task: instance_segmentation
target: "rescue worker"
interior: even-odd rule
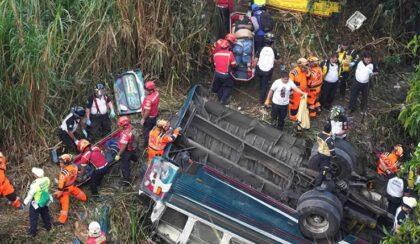
[[[323,77],[322,70],[319,65],[319,60],[316,56],[312,56],[308,58],[310,70],[310,76],[308,79],[308,91],[307,89],[308,96],[307,101],[309,109],[309,114],[311,118],[316,117],[316,116],[320,111],[320,106],[319,97],[321,90],[321,86],[323,82]]]
[[[320,66],[321,66],[323,75],[323,83],[321,89],[320,101],[322,108],[326,110],[330,110],[335,97],[338,82],[340,78],[341,72],[341,66],[339,62],[337,54],[333,53],[328,60],[323,61]]]
[[[398,161],[403,155],[403,147],[399,144],[398,144],[393,147],[393,150],[389,153],[381,153],[377,162],[377,173],[380,175],[384,176],[388,176],[392,173],[398,173],[398,169],[400,164],[402,164]]]
[[[289,77],[295,84],[300,90],[305,91],[307,90],[307,80],[310,75],[309,68],[309,64],[308,60],[304,58],[300,58],[297,62],[297,67],[296,67],[289,73]],[[299,108],[300,100],[302,95],[298,93],[292,93],[292,95],[289,106],[289,116],[290,120],[295,121],[297,120],[297,116],[296,116]]]
[[[89,224],[88,231],[88,239],[86,243],[89,244],[105,244],[106,242],[106,234],[102,231],[99,223],[95,221],[93,221]]]
[[[22,209],[23,208],[23,204],[22,204],[20,199],[16,194],[15,189],[6,176],[5,172],[6,170],[6,165],[7,159],[5,155],[1,152],[0,153],[0,197],[6,197],[8,200],[11,206],[18,209]]]
[[[233,0],[216,0],[216,5],[219,11],[221,26],[219,26],[219,30],[218,34],[219,38],[221,38],[229,32],[230,14],[233,10]]]
[[[87,165],[90,164],[94,167],[94,170],[90,177],[89,186],[92,195],[97,196],[99,195],[98,191],[98,187],[101,183],[103,178],[107,172],[108,168],[108,163],[100,148],[97,146],[91,146],[90,142],[84,139],[81,139],[78,145],[78,150],[82,153],[80,161],[81,167],[80,174],[78,180],[82,182],[85,178],[85,174]]]
[[[320,186],[330,172],[330,164],[331,158],[335,158],[336,156],[334,144],[333,139],[331,136],[331,125],[330,123],[326,123],[322,132],[319,133],[317,137],[318,151],[319,156],[320,154],[319,161],[319,171],[320,169],[319,175],[315,178],[314,185],[315,187]]]
[[[30,227],[29,234],[35,238],[37,231],[38,218],[40,214],[45,228],[46,228],[47,232],[51,230],[51,220],[48,206],[52,199],[49,193],[50,183],[50,179],[44,176],[44,170],[40,168],[33,167],[31,172],[35,175],[36,179],[31,183],[30,188],[25,199],[24,200],[24,204],[28,206],[30,203],[29,212]]]
[[[256,4],[252,4],[251,7],[252,13],[255,17],[257,21],[258,28],[255,28],[257,26],[254,26],[254,50],[257,52],[264,46],[264,37],[267,33],[263,30],[261,20],[261,16],[264,10],[265,11],[266,11],[265,8],[260,8],[260,6]]]
[[[368,96],[369,88],[369,81],[371,77],[378,74],[377,67],[372,64],[372,55],[368,52],[363,55],[363,59],[357,63],[355,74],[355,80],[352,85],[349,104],[349,109],[350,113],[354,112],[356,108],[357,98],[358,100],[359,93],[362,93],[360,106],[362,113],[365,113],[367,109]],[[354,62],[350,65],[352,66],[355,64]]]
[[[130,161],[137,161],[138,159],[133,144],[134,140],[134,136],[132,131],[132,127],[130,119],[126,116],[123,116],[118,119],[118,126],[124,130],[120,133],[120,137],[118,142],[119,150],[118,154],[115,157],[115,161],[121,160],[120,168],[122,173],[123,178],[122,185],[128,186],[131,181],[130,170]]]
[[[340,44],[338,46],[337,51],[339,63],[341,64],[341,70],[340,89],[340,95],[344,97],[351,68],[350,64],[355,60],[357,60],[357,55],[356,50],[350,47],[350,42],[349,40],[345,40]]]
[[[390,177],[391,177],[388,181],[386,190],[388,203],[388,209],[387,207],[388,212],[394,215],[396,214],[396,211],[398,207],[402,204],[402,200],[403,196],[408,196],[409,192],[407,181],[405,178],[401,177],[394,173],[392,173]]]
[[[264,46],[261,50],[256,53],[255,58],[255,63],[257,64],[256,69],[256,74],[259,78],[260,86],[259,100],[260,104],[263,104],[266,98],[270,83],[271,83],[272,75],[273,73],[275,60],[279,60],[279,54],[276,50],[271,47],[274,41],[274,36],[270,33],[265,34]]]
[[[408,197],[404,196],[402,201],[403,201],[402,205],[398,208],[395,215],[393,231],[397,234],[399,234],[401,225],[408,219],[411,212],[416,206],[417,204],[417,200],[413,197]]]
[[[348,130],[348,119],[346,115],[345,116],[345,111],[343,107],[341,106],[333,106],[331,110],[330,116],[331,128],[332,126],[331,134],[335,137],[337,137],[345,140],[346,138],[346,134]]]
[[[79,106],[75,106],[71,108],[71,112],[65,118],[62,122],[59,128],[59,137],[60,139],[63,143],[65,145],[64,152],[68,153],[69,152],[75,153],[77,152],[76,147],[79,141],[76,137],[74,133],[75,133],[82,119],[85,115],[85,109]],[[87,137],[88,135],[85,129],[84,130],[84,125],[81,125],[84,136]]]
[[[165,120],[159,120],[157,124],[150,133],[149,141],[148,154],[148,165],[149,165],[154,156],[162,156],[164,152],[164,150],[167,144],[173,142],[179,135],[181,131],[181,128],[177,128],[173,130],[172,134],[168,133],[171,127],[170,126],[170,122]]]
[[[144,147],[147,148],[149,134],[152,128],[156,125],[157,119],[159,112],[158,113],[160,98],[160,96],[156,88],[154,81],[147,81],[145,85],[146,96],[142,104],[142,118],[140,122],[141,126],[143,127],[143,131]]]
[[[105,94],[105,87],[102,83],[95,84],[95,93],[88,97],[86,104],[86,125],[89,126],[89,131],[88,131],[92,141],[96,141],[102,138],[111,132],[111,122],[110,117],[113,118],[116,116],[111,99]]]
[[[228,33],[223,40],[223,38],[217,40],[213,45],[211,53],[212,56],[217,52],[221,50],[223,50],[222,49],[221,45],[224,44],[224,41],[228,41],[229,45],[229,47],[230,49],[235,42],[236,42],[236,38],[234,34],[232,33]]]
[[[225,40],[221,44],[222,49],[214,54],[213,57],[215,69],[215,73],[212,87],[212,91],[217,94],[219,102],[226,106],[233,90],[234,82],[230,74],[231,69],[235,67],[236,63],[235,58],[233,54],[229,49],[229,42]]]
[[[271,117],[272,117],[273,124],[278,130],[283,130],[284,126],[284,121],[287,115],[288,108],[290,99],[290,95],[292,90],[303,95],[306,94],[297,87],[293,81],[289,79],[289,73],[285,70],[280,72],[280,79],[275,80],[268,93],[267,98],[265,102],[265,106],[269,107],[272,101]]]
[[[69,154],[62,154],[59,159],[59,163],[61,170],[59,176],[58,186],[58,190],[55,194],[56,198],[60,201],[61,207],[60,215],[59,216],[57,225],[63,225],[67,222],[69,207],[70,195],[83,202],[88,201],[85,193],[74,184],[77,178],[78,172],[78,168],[73,162],[73,155]]]

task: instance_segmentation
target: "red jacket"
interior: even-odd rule
[[[142,112],[143,114],[145,110],[150,110],[149,118],[150,117],[157,117],[158,113],[158,108],[160,100],[160,96],[158,92],[156,91],[155,91],[150,94],[146,96],[142,104]]]
[[[217,6],[223,8],[229,8],[229,10],[230,14],[233,10],[233,0],[217,0],[216,3]]]
[[[226,74],[230,72],[230,67],[235,67],[236,65],[235,57],[231,51],[225,49],[217,52],[213,55],[213,57],[215,68],[215,72],[219,73]]]

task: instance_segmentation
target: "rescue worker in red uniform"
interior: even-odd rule
[[[126,116],[123,116],[118,119],[118,126],[124,130],[120,133],[120,137],[118,142],[119,150],[118,154],[114,157],[116,161],[121,160],[120,168],[122,172],[123,180],[122,185],[128,186],[131,181],[130,170],[130,161],[137,161],[138,159],[135,150],[134,145],[133,147],[134,136],[132,132],[132,127],[130,119]]]
[[[149,134],[152,128],[156,125],[158,114],[158,109],[160,100],[160,96],[156,88],[154,81],[149,81],[145,83],[146,98],[143,101],[141,108],[142,108],[142,118],[140,122],[143,127],[143,131],[144,145],[146,149],[147,147]]]
[[[226,106],[233,90],[234,82],[230,74],[231,69],[235,67],[236,63],[235,58],[233,54],[229,49],[229,42],[225,40],[221,44],[222,49],[214,54],[213,57],[215,69],[215,73],[213,82],[212,91],[217,94],[219,102]]]
[[[59,199],[61,205],[61,209],[58,220],[58,225],[64,225],[68,218],[69,205],[70,195],[83,202],[87,201],[87,195],[75,185],[75,180],[76,182],[78,172],[78,168],[73,162],[73,156],[70,154],[64,154],[59,157],[59,162],[61,170],[59,176],[58,186],[58,190],[55,194],[56,198]]]
[[[149,139],[148,154],[148,165],[149,165],[154,156],[162,156],[164,152],[164,150],[167,144],[172,142],[176,140],[176,139],[179,135],[181,130],[179,127],[173,130],[172,134],[168,133],[170,128],[170,122],[169,122],[165,120],[159,120],[156,125],[150,133]]]
[[[211,45],[210,50],[209,62],[213,62],[213,55],[217,52],[221,50],[222,50],[222,48],[221,46],[225,40],[228,41],[229,45],[229,50],[231,50],[233,45],[236,41],[236,36],[232,33],[228,33],[225,37],[224,39],[219,39]]]
[[[215,2],[217,7],[219,10],[220,19],[220,23],[221,25],[219,27],[218,35],[220,38],[224,36],[225,34],[229,32],[230,14],[233,10],[233,0],[216,0]]]
[[[398,170],[400,163],[398,160],[403,156],[403,148],[400,144],[396,144],[390,153],[381,153],[378,160],[377,165],[377,173],[384,176],[387,176],[393,173],[398,173]]]
[[[21,203],[20,198],[16,195],[15,190],[13,186],[5,175],[7,158],[5,156],[1,151],[0,154],[0,197],[6,197],[9,201],[11,206],[15,207],[15,208],[19,209],[23,208],[23,204]]]
[[[108,163],[100,148],[96,146],[91,146],[90,142],[84,139],[81,139],[78,145],[78,150],[82,153],[81,160],[80,159],[81,164],[80,179],[84,179],[86,168],[89,163],[95,168],[91,176],[89,183],[89,187],[92,195],[99,196],[98,190],[98,186],[102,183],[101,182],[108,169]]]
[[[317,113],[321,112],[320,111],[320,106],[319,97],[321,90],[321,86],[323,81],[323,77],[322,70],[319,65],[319,59],[316,57],[312,56],[308,58],[310,69],[310,76],[308,79],[308,85],[307,83],[308,91],[307,89],[308,96],[307,100],[309,111],[310,118],[311,117],[316,117]]]
[[[308,60],[304,58],[300,58],[297,62],[297,67],[296,67],[289,73],[289,77],[295,84],[299,89],[303,91],[307,91],[307,80],[310,75],[309,68],[309,64]],[[302,95],[298,93],[294,92],[293,91],[292,96],[289,105],[289,115],[290,120],[295,121],[297,120],[297,114],[299,107],[300,100]]]

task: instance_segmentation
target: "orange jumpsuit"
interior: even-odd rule
[[[57,194],[57,198],[59,199],[62,208],[59,216],[58,221],[63,224],[67,221],[68,215],[69,205],[69,201],[70,195],[84,202],[87,200],[86,194],[76,186],[75,187],[74,183],[77,177],[78,170],[77,166],[73,164],[69,164],[64,167],[61,171],[59,177],[58,188],[59,192]]]
[[[303,91],[307,91],[307,77],[309,74],[309,72],[303,71],[298,67],[296,67],[289,73],[289,77],[296,85],[299,88]],[[302,95],[296,92],[292,92],[292,93],[289,105],[289,116],[290,120],[295,121],[297,120],[297,114],[299,107],[300,100]]]
[[[394,153],[392,152],[390,153],[382,153],[379,157],[377,164],[377,173],[381,175],[387,175],[387,170],[392,171],[390,172],[397,173],[398,171],[398,167],[399,163],[398,161],[399,157]]]
[[[7,198],[11,203],[10,203],[13,207],[18,208],[22,207],[21,206],[21,202],[19,198],[17,197],[13,186],[5,175],[6,165],[3,161],[0,164],[0,197],[3,196]]]
[[[163,129],[159,127],[155,126],[149,135],[148,156],[148,163],[149,165],[154,156],[162,156],[164,152],[164,150],[167,144],[173,142],[178,137],[179,133],[179,129],[175,129],[172,134],[173,135],[170,135]]]
[[[318,99],[321,89],[322,81],[323,83],[323,77],[322,70],[318,65],[314,67],[311,67],[310,72],[310,77],[309,77],[307,86],[308,86],[307,92],[308,94],[307,102],[309,107],[309,113],[310,117],[314,117],[317,115],[317,111],[320,106]]]

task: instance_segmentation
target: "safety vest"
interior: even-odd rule
[[[39,202],[41,199],[42,192],[49,192],[50,183],[50,179],[47,177],[43,177],[35,180],[33,183],[36,190],[34,197],[35,202],[39,203]]]
[[[390,170],[391,172],[396,173],[398,172],[398,161],[399,157],[393,153],[385,153],[381,154],[377,163],[377,173],[382,175],[386,174],[386,170]]]
[[[156,126],[150,133],[149,135],[149,139],[148,146],[154,150],[157,151],[165,150],[164,149],[167,144],[168,143],[172,142],[176,139],[177,135],[174,134],[172,135],[167,134],[166,131]]]
[[[295,67],[289,74],[289,78],[292,79],[296,86],[300,88],[303,92],[304,91],[307,89],[307,72],[303,72],[299,67]]]
[[[68,164],[70,165],[65,166],[65,168],[61,170],[59,177],[58,188],[59,190],[63,190],[63,189],[72,185],[73,185],[77,177],[78,170],[77,166],[73,164]]]
[[[350,68],[350,63],[351,63],[353,59],[351,55],[348,54],[346,50],[344,51],[338,52],[338,57],[340,64],[341,62],[342,71],[345,72],[349,71],[351,67]]]
[[[261,6],[265,5],[266,4],[266,0],[254,0],[254,2],[253,0],[254,4]]]
[[[309,79],[308,80],[308,87],[309,89],[318,87],[322,85],[323,79],[323,74],[322,69],[318,66],[314,67],[313,66],[310,70],[311,75]]]

